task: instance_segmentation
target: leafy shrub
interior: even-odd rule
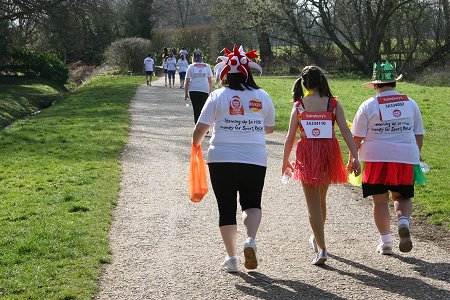
[[[151,41],[146,39],[140,38],[126,38],[115,41],[108,48],[105,54],[106,59],[108,64],[112,65],[117,66],[121,69],[122,73],[139,73],[143,71],[143,61],[147,55],[150,51]]]
[[[82,84],[92,76],[95,70],[95,67],[86,65],[80,62],[74,62],[76,63],[69,64],[69,81],[77,86]]]
[[[65,63],[59,59],[56,55],[46,52],[40,52],[27,49],[15,49],[10,51],[8,63],[4,67],[3,71],[8,73],[19,74],[21,73],[27,76],[36,77],[50,80],[62,85],[66,84],[68,77],[68,69]]]

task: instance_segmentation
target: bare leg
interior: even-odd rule
[[[220,226],[220,231],[228,256],[235,256],[237,255],[236,248],[237,225],[227,225],[223,226]]]
[[[326,220],[326,216],[327,212],[326,203],[327,192],[328,190],[329,184],[322,184],[320,187],[321,204],[321,208],[322,214],[323,224],[325,224]]]
[[[390,232],[390,219],[389,198],[389,194],[387,191],[386,193],[377,195],[372,195],[373,199],[373,210],[374,220],[380,234],[386,233]]]
[[[242,216],[243,222],[246,229],[247,236],[252,238],[255,239],[261,220],[262,213],[260,209],[258,208],[251,208],[244,211],[243,210]]]
[[[320,187],[312,186],[302,183],[303,189],[305,196],[308,208],[310,225],[311,227],[317,244],[320,249],[326,250],[324,232],[324,222],[323,217],[321,196]]]
[[[410,219],[412,208],[412,202],[411,198],[407,198],[403,197],[398,193],[396,192],[392,192],[392,196],[394,203],[394,207],[397,218],[397,219],[403,216],[408,218],[408,220]]]

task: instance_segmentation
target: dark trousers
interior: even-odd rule
[[[196,125],[202,109],[209,95],[209,93],[202,92],[196,91],[190,91],[189,94],[190,99],[193,107],[194,113],[194,121]]]

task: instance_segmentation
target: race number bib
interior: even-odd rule
[[[383,96],[377,97],[380,113],[380,118],[382,121],[386,121],[404,118],[412,117],[413,113],[411,105],[406,95],[392,95],[388,96]]]
[[[333,116],[332,112],[303,112],[301,115],[301,124],[306,134],[307,138],[332,138],[332,122]]]

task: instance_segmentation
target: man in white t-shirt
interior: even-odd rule
[[[146,76],[146,81],[147,85],[151,86],[151,84],[154,68],[154,61],[152,58],[152,54],[151,56],[150,52],[144,60],[144,65]]]
[[[415,170],[418,166],[421,159],[420,153],[423,142],[424,128],[421,113],[417,104],[414,100],[395,91],[396,81],[402,77],[397,77],[395,64],[387,62],[374,65],[372,81],[363,85],[366,87],[373,88],[376,94],[361,104],[354,118],[352,129],[355,143],[359,151],[359,159],[366,163],[362,176],[362,183],[363,197],[372,196],[374,219],[380,234],[380,243],[377,248],[378,252],[385,255],[392,255],[392,236],[390,230],[390,213],[389,204],[391,195],[397,219],[398,232],[400,239],[399,248],[401,252],[408,252],[412,250],[409,222],[412,209],[412,199],[414,192]]]

